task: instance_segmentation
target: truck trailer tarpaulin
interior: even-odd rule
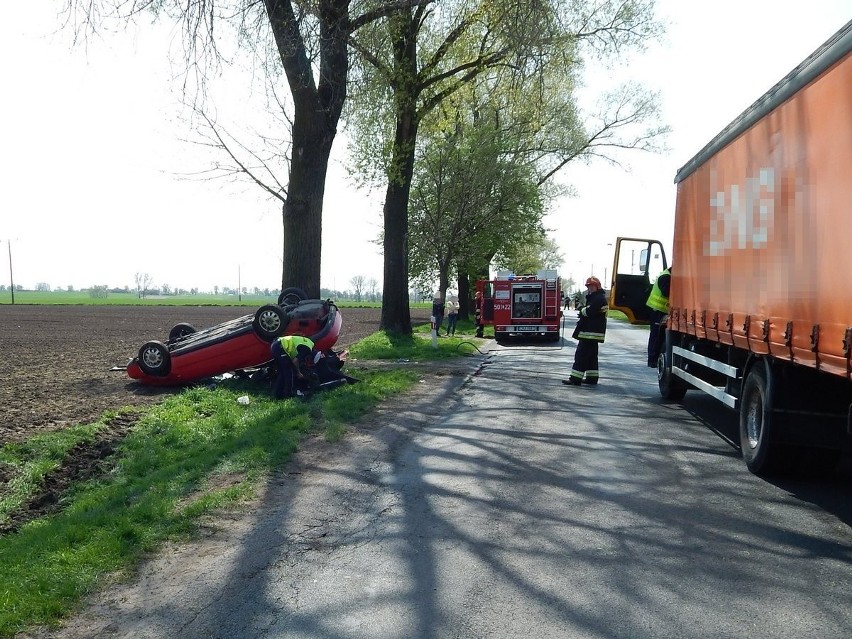
[[[720,340],[787,358],[845,377],[849,371],[849,349],[846,343],[846,329],[852,325],[852,228],[852,22],[762,97],[678,172],[673,261],[677,266],[671,295],[678,329],[687,332],[721,331]],[[816,326],[818,334],[817,349],[811,341]]]
[[[852,446],[852,232],[852,20],[717,135],[675,175],[677,187],[669,315],[656,336],[663,343],[657,363],[658,386],[664,399],[679,400],[689,389],[701,390],[739,412],[740,445],[749,470],[763,474],[832,467]],[[639,275],[617,272],[614,264],[614,293],[625,306],[630,287],[644,283]],[[618,257],[627,238],[619,238],[615,249]]]

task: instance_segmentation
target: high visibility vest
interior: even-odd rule
[[[662,271],[654,283],[650,294],[646,303],[647,306],[653,309],[664,313],[668,312],[668,297],[664,296],[659,287],[659,279],[665,275],[670,275],[670,269]]]
[[[309,349],[313,349],[314,343],[311,339],[301,336],[284,336],[279,339],[283,349],[290,358],[296,358],[298,346],[303,345],[307,346]]]

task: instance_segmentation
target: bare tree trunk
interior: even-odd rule
[[[348,54],[348,14],[349,0],[326,0],[318,4],[321,50],[318,84],[314,81],[310,58],[299,28],[299,20],[294,12],[292,0],[265,0],[266,10],[294,101],[293,141],[287,197],[282,208],[283,230],[283,249],[282,288],[300,287],[311,297],[320,297],[322,214],[325,184],[330,153],[347,90]]]
[[[476,272],[472,273],[459,273],[458,278],[459,300],[460,305],[459,316],[462,319],[468,319],[473,309],[473,295],[476,289],[476,282],[481,279],[486,280],[489,278],[489,272],[488,265],[493,257],[493,254],[483,262],[484,266]]]
[[[413,141],[416,134],[416,126],[409,137],[412,148],[411,156],[401,158],[394,162],[394,166],[403,167],[403,171],[407,172],[407,177],[389,181],[384,206],[384,275],[382,309],[380,328],[389,332],[402,335],[410,335],[412,331],[408,293],[408,212],[407,208],[413,167]],[[400,147],[399,140],[395,145],[395,155]],[[402,127],[397,126],[398,137]]]
[[[442,301],[446,303],[447,299],[446,292],[449,286],[449,279],[447,270],[443,268],[439,270],[439,278],[438,291],[440,292]]]
[[[320,298],[322,227],[322,215],[326,177],[334,132],[320,131],[326,120],[318,113],[308,123],[302,122],[297,118],[293,129],[294,144],[287,197],[282,209],[283,231],[284,235],[283,250],[282,288],[300,287],[312,298]],[[317,144],[316,140],[322,140],[323,144]]]
[[[457,282],[459,305],[459,319],[467,320],[469,317],[472,301],[472,295],[471,288],[467,274],[458,273]]]
[[[393,44],[398,86],[395,95],[396,126],[392,160],[384,207],[384,275],[381,328],[389,332],[401,335],[411,335],[412,331],[408,293],[408,206],[415,156],[415,145],[418,127],[416,82],[417,78],[416,39],[413,34],[414,24],[403,15],[399,15],[390,21],[395,33]]]

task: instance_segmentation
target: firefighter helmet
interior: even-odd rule
[[[601,290],[602,286],[600,280],[596,277],[593,276],[588,278],[585,282],[586,287],[594,286]]]

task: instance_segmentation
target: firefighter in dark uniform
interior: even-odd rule
[[[563,384],[578,386],[582,384],[596,385],[599,379],[598,358],[598,345],[604,341],[606,329],[608,307],[605,293],[599,279],[593,276],[586,279],[586,305],[580,309],[579,318],[572,336],[579,341],[575,351],[575,360],[569,378],[561,380]]]
[[[484,300],[481,291],[476,291],[474,299],[474,314],[476,330],[476,337],[481,338],[484,336],[484,326],[482,317]]]

